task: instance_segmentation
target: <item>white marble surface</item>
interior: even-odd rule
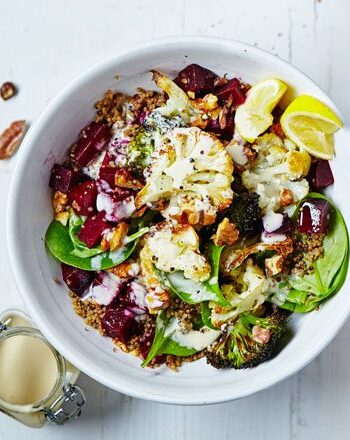
[[[350,63],[350,2],[346,0],[174,0],[0,0],[0,81],[13,80],[20,88],[19,96],[7,102],[0,101],[0,131],[13,120],[23,118],[33,122],[45,105],[68,81],[86,67],[123,46],[148,38],[165,35],[204,34],[230,37],[256,45],[279,55],[307,73],[330,93],[347,119],[350,115],[350,88],[348,82]],[[22,440],[33,439],[51,440],[84,438],[96,440],[122,439],[129,440],[235,439],[274,440],[294,439],[321,440],[349,438],[350,418],[350,355],[348,351],[350,339],[350,323],[348,322],[331,345],[314,361],[298,374],[270,389],[240,401],[206,407],[179,407],[150,403],[130,398],[109,390],[83,375],[78,382],[86,389],[88,403],[83,415],[78,422],[62,427],[47,427],[38,431],[29,430],[0,414],[0,439]],[[0,243],[0,277],[1,281],[0,310],[22,305],[13,280],[7,254],[4,231]],[[5,231],[6,201],[11,175],[16,157],[0,164],[0,230]]]

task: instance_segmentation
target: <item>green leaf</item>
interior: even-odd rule
[[[211,317],[211,309],[210,309],[208,301],[203,301],[205,302],[200,303],[201,313],[203,324],[209,328],[216,330],[219,329],[212,324]]]
[[[178,271],[176,272],[164,274],[168,279],[171,290],[177,295],[185,302],[191,304],[196,304],[205,301],[211,300],[216,301],[218,300],[216,295],[210,287],[206,283],[195,281],[185,278],[182,271]]]
[[[144,367],[148,365],[156,356],[163,354],[169,354],[177,356],[189,356],[201,350],[199,350],[193,347],[184,346],[174,339],[174,337],[179,331],[175,324],[177,318],[173,317],[169,319],[163,310],[158,315],[156,321],[156,328],[155,335],[149,354],[141,366]],[[214,331],[208,329],[205,325],[198,330],[191,330],[187,333],[191,338],[191,334],[204,336],[204,329],[211,332],[210,336],[211,340],[209,343],[213,342],[220,334],[219,330]]]
[[[320,302],[323,301],[338,291],[344,283],[347,273],[349,258],[349,242],[347,229],[343,218],[340,212],[332,202],[328,198],[321,194],[315,193],[310,193],[306,198],[320,198],[328,201],[331,205],[333,209],[330,226],[330,230],[325,237],[323,243],[323,256],[317,259],[313,264],[314,271],[308,275],[290,277],[289,281],[283,289],[290,289],[285,301],[280,307],[297,312],[304,313],[313,310],[318,307]]]
[[[167,339],[165,335],[166,326],[169,324],[169,318],[166,317],[165,313],[161,311],[158,315],[156,321],[155,334],[153,342],[150,350],[145,360],[141,365],[143,367],[147,366],[157,355],[161,354],[162,345],[165,341]]]
[[[68,227],[63,226],[60,222],[53,220],[47,230],[45,237],[45,242],[47,247],[53,256],[59,261],[74,267],[90,271],[103,270],[113,267],[128,259],[135,249],[137,244],[138,239],[112,252],[104,252],[94,256],[86,258],[82,258],[71,254],[74,249],[74,246],[71,240]],[[147,232],[149,228],[144,228],[143,233]]]
[[[172,341],[171,337],[166,339],[166,340],[162,346],[162,354],[169,354],[177,356],[189,356],[198,352],[198,350],[194,348],[181,346],[180,344],[173,340]]]
[[[230,304],[223,295],[219,286],[219,267],[221,254],[224,246],[220,246],[210,245],[211,271],[211,275],[208,281],[202,282],[193,281],[184,277],[183,272],[179,271],[171,273],[161,273],[161,277],[164,283],[165,287],[170,287],[173,292],[177,295],[185,302],[191,304],[195,304],[210,300],[216,302],[225,307],[230,306]]]

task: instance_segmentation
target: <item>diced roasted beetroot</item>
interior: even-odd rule
[[[112,188],[116,187],[115,186],[115,177],[117,170],[117,168],[112,166],[106,166],[104,167],[102,166],[99,171],[99,179],[106,181],[110,186]]]
[[[108,228],[108,225],[104,218],[106,213],[102,212],[97,215],[87,218],[79,231],[78,235],[79,239],[85,243],[89,248],[93,247],[101,241],[103,232]]]
[[[124,307],[121,302],[125,295],[128,283],[129,282],[123,279],[119,286],[119,292],[118,294],[108,306],[108,308],[115,309],[117,309],[124,308]]]
[[[91,271],[87,271],[70,266],[62,263],[61,267],[63,279],[66,284],[71,291],[80,297],[82,296],[89,287],[94,279],[95,273]]]
[[[212,91],[214,87],[214,83],[218,76],[213,72],[197,64],[191,64],[186,67],[180,71],[174,81],[180,87],[187,92],[189,91],[197,93],[202,93]]]
[[[323,189],[333,184],[334,180],[333,174],[328,161],[320,159],[315,162],[311,165],[310,171],[308,177],[311,187],[317,190]]]
[[[119,296],[124,288],[124,281],[112,273],[107,271],[101,271],[97,273],[89,290],[88,297],[91,298],[99,304],[107,306],[117,302]]]
[[[60,165],[55,163],[52,168],[50,177],[49,186],[55,191],[59,191],[63,193],[67,193],[71,185],[72,181],[73,174],[73,170],[66,166]]]
[[[102,319],[101,324],[104,331],[106,335],[112,338],[116,338],[122,342],[126,343],[134,336],[139,333],[139,325],[135,318],[135,315],[130,311],[126,309],[116,309],[108,308]]]
[[[141,354],[144,359],[146,359],[152,345],[154,338],[154,333],[152,333],[146,337],[142,338],[142,339],[140,342],[140,348]]]
[[[93,121],[83,129],[78,140],[73,156],[76,163],[78,165],[81,167],[88,165],[98,154],[104,147],[111,137],[110,129],[106,126],[100,123],[97,123]]]
[[[217,97],[221,103],[231,102],[233,107],[236,107],[244,103],[246,98],[246,95],[239,80],[236,78],[230,80],[225,84],[216,88],[214,92]]]
[[[96,210],[97,187],[95,181],[85,181],[78,185],[77,185],[70,189],[69,194],[69,200],[75,212],[79,215],[84,215],[89,216],[93,215]]]
[[[127,285],[123,295],[120,296],[120,302],[123,306],[127,308],[136,314],[142,314],[147,311],[147,307],[145,302],[145,298],[147,291],[145,287],[135,281],[130,281]]]
[[[205,129],[205,131],[212,132],[222,139],[227,140],[231,140],[233,136],[234,132],[235,125],[234,120],[234,115],[232,114],[228,114],[227,117],[226,124],[224,128],[221,128],[218,118],[216,119],[209,119],[208,123]]]
[[[311,198],[305,200],[300,207],[299,211],[298,222],[298,231],[302,233],[309,234],[322,234],[326,233],[330,218],[331,210],[331,206],[327,201],[320,199],[315,199]]]
[[[283,221],[281,227],[274,231],[274,233],[279,234],[284,234],[288,235],[292,233],[294,229],[293,223],[288,215],[289,214],[284,213],[283,216]]]

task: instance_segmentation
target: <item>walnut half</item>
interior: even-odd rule
[[[228,218],[225,217],[218,226],[216,233],[212,237],[215,245],[220,246],[225,245],[232,246],[238,239],[239,235],[239,231],[234,223],[231,223]]]

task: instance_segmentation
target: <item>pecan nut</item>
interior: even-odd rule
[[[19,121],[14,121],[0,136],[0,158],[1,160],[10,158],[15,152],[21,141],[24,136],[26,129],[26,123],[23,119]]]

